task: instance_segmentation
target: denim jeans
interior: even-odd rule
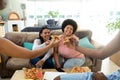
[[[54,64],[52,60],[52,57],[51,57],[47,59],[42,66],[42,68],[54,68]],[[30,63],[34,65],[40,60],[42,59],[39,57],[36,58],[32,59],[31,58]]]
[[[82,66],[85,62],[85,58],[84,57],[82,58],[71,58],[66,60],[63,66],[65,68],[73,68],[75,66]]]
[[[114,72],[109,75],[106,75],[107,79],[110,80],[120,80],[120,68],[118,71]]]
[[[87,73],[76,73],[68,74],[64,74],[60,75],[60,80],[92,80],[92,74],[94,73],[90,72],[85,72]],[[106,75],[107,80],[120,80],[120,70],[119,70],[115,72],[114,72],[109,75]]]
[[[68,72],[68,74],[64,74],[60,75],[60,80],[92,80],[92,74],[94,73],[90,72],[85,72],[87,73],[73,73],[69,74]]]

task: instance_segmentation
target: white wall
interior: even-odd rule
[[[106,21],[107,23],[109,16],[110,18],[109,13],[109,11],[120,11],[120,4],[119,6],[120,0],[76,0],[81,3],[79,4],[81,5],[77,4],[77,5],[80,11],[80,15],[81,15],[80,19],[78,20],[77,21],[80,26],[80,29],[88,29],[92,30],[93,34],[92,38],[101,43],[105,45],[115,36],[116,32],[112,34],[113,35],[108,34],[107,30],[105,26],[106,26]],[[23,16],[22,13],[22,9],[21,11],[20,4],[22,3],[26,3],[27,0],[7,0],[9,1],[9,5],[8,5],[10,9],[17,11],[21,17]],[[60,2],[61,0],[35,0],[36,1],[41,1],[41,2],[45,9],[45,6],[46,6],[46,9],[47,9],[51,8],[48,6],[52,5],[50,6],[57,6],[54,8],[61,7],[61,9],[64,5],[66,6],[70,5],[71,6],[75,6],[75,4],[71,5],[73,4],[69,5],[71,4],[63,4],[63,6],[53,5],[50,4],[52,2],[56,1]],[[44,2],[46,2],[44,1],[49,2],[49,5],[45,5],[44,4]],[[61,1],[64,1],[66,2],[70,0],[63,0]],[[65,10],[64,12],[70,12],[66,10]],[[33,6],[32,4],[30,8],[34,7]],[[70,1],[73,2],[75,2],[75,0]],[[111,16],[112,18],[115,16]],[[41,4],[40,6],[42,7]],[[32,10],[31,11],[32,13]]]
[[[18,28],[18,32],[22,32],[21,31],[24,27],[24,22],[20,20],[8,20],[6,23],[5,30],[6,28],[5,32],[13,32],[13,25],[16,24]]]

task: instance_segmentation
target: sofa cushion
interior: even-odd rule
[[[25,59],[17,58],[10,58],[7,63],[6,65],[7,69],[16,70],[24,68],[22,67],[27,67],[28,68],[34,66],[29,63],[29,59]]]
[[[32,50],[33,44],[33,43],[28,42],[24,42],[23,45],[23,47],[27,49]]]
[[[52,30],[51,33],[51,35],[58,35],[62,34],[62,30]]]
[[[4,37],[7,39],[8,39],[16,44],[20,46],[23,46],[23,43],[26,42],[33,42],[34,40],[35,39],[39,37],[39,33],[37,32],[28,32],[30,33],[24,32],[9,32],[7,33],[6,33]]]
[[[94,47],[90,42],[88,38],[89,37],[85,37],[83,38],[82,38],[79,40],[78,45],[86,48],[89,48],[93,49]]]
[[[26,33],[19,33],[15,32],[17,33],[13,32],[9,32],[5,34],[5,38],[8,39],[16,44],[20,46],[22,46],[23,41],[26,39]]]

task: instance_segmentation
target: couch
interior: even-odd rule
[[[43,26],[39,27],[25,27],[25,28],[20,31],[22,32],[39,32],[40,30]],[[50,30],[57,30],[61,29],[61,26],[56,26],[50,27],[52,26],[47,25]]]
[[[24,59],[11,57],[4,54],[0,54],[1,58],[0,69],[0,76],[3,77],[11,77],[15,71],[16,70],[22,69],[24,67],[30,68],[34,66],[30,64],[29,61],[31,59]],[[23,47],[23,43],[26,42],[31,42],[31,44],[34,40],[35,39],[38,37],[38,32],[9,32],[5,34],[4,38],[5,38],[11,41],[17,45]],[[102,60],[90,58],[91,57],[86,56],[86,61],[84,65],[82,66],[88,66],[93,72],[100,71],[101,69]],[[101,48],[104,46],[100,44],[93,40],[92,40],[91,36],[92,38],[92,32],[89,30],[80,30],[82,31],[78,31],[75,33],[80,39],[86,36],[87,36],[91,44],[96,48]],[[55,30],[51,31],[51,34],[55,34],[57,35],[61,34],[61,31],[59,30]],[[24,55],[24,53],[21,53],[21,55]],[[15,51],[17,52],[16,49]],[[6,46],[7,48],[7,45]]]

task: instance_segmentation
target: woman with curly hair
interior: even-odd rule
[[[59,46],[55,47],[54,52],[54,58],[57,70],[60,70],[61,67],[66,68],[72,68],[74,66],[81,66],[83,65],[85,61],[85,57],[84,54],[81,53],[75,50],[75,42],[78,42],[79,40],[79,39],[74,33],[76,32],[77,28],[77,24],[74,20],[70,19],[67,19],[63,21],[62,26],[62,32],[64,32],[60,35],[59,36],[60,40],[61,38],[61,42],[57,45]],[[60,57],[57,56],[61,55],[60,56]]]

